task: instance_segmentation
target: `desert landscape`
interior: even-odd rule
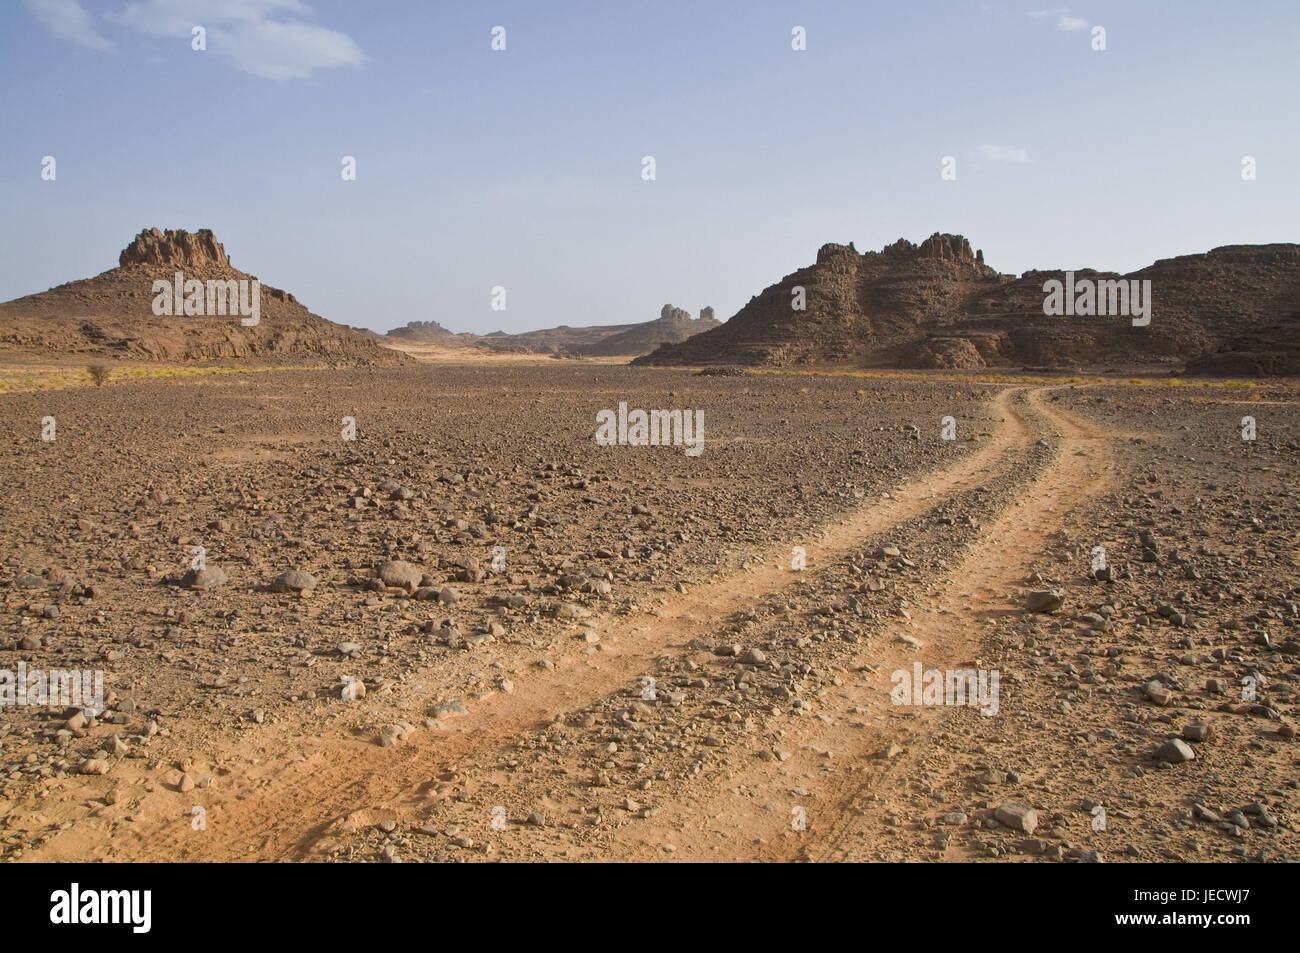
[[[696,369],[505,354],[425,361],[319,318],[286,349],[277,317],[252,330],[222,321],[158,330],[197,356],[213,351],[196,333],[263,360],[246,366],[116,363],[114,353],[165,357],[135,314],[133,342],[101,346],[106,382],[31,362],[86,356],[58,341],[18,356],[3,404],[6,668],[105,672],[103,710],[30,706],[5,710],[0,849],[6,859],[424,861],[551,860],[1195,860],[1295,858],[1297,850],[1295,715],[1300,522],[1296,380],[1086,374],[714,365]],[[697,413],[702,449],[593,441],[600,410],[681,406]],[[899,702],[897,672],[996,672],[968,705]],[[61,288],[32,302],[10,302],[44,329],[86,322]],[[81,284],[83,308],[102,316],[135,284],[112,276]],[[187,233],[163,242],[152,268],[202,268]]]
[[[590,210],[613,194],[603,177],[473,169],[476,201],[522,203],[513,231],[494,232],[445,191],[446,217],[412,236],[393,222],[427,213],[411,154],[434,169],[439,155],[397,148],[326,170],[346,188],[389,175],[399,186],[317,201],[310,167],[228,156],[231,183],[277,182],[264,216],[228,214],[216,200],[168,201],[165,175],[134,181],[65,253],[40,223],[33,242],[67,280],[41,291],[53,265],[10,279],[0,315],[0,854],[4,863],[608,863],[1210,864],[1300,862],[1300,250],[1258,206],[1193,233],[1173,222],[1091,267],[1104,226],[1061,227],[1024,205],[952,203],[870,226],[774,197],[774,211],[694,193],[636,204],[620,230]],[[291,83],[330,68],[226,52],[227,64],[280,97],[262,119],[316,106]],[[60,40],[151,32],[145,3],[104,18],[24,4]],[[969,178],[1008,166],[1032,177],[1027,150],[985,146],[960,161]],[[545,134],[511,113],[521,143],[549,142],[574,122],[558,98]],[[377,221],[331,258],[332,214]],[[1067,10],[1017,16],[1071,35],[1089,25]],[[359,71],[374,68],[336,37],[330,56]],[[342,102],[365,140],[373,107]],[[828,175],[831,148],[799,160]],[[703,147],[682,175],[710,175]],[[659,187],[651,155],[635,185]]]

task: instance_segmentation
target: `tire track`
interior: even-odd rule
[[[1012,600],[1065,511],[1104,489],[1112,464],[1106,434],[1042,405],[1042,388],[1026,394],[1031,413],[1062,440],[1058,452],[1043,474],[1025,485],[951,572],[943,594],[934,598],[915,617],[907,632],[923,642],[920,651],[909,651],[892,642],[871,658],[877,669],[868,686],[847,686],[833,704],[824,699],[822,710],[833,715],[830,723],[801,718],[786,738],[797,750],[781,769],[754,756],[770,745],[761,739],[728,754],[731,764],[738,767],[721,786],[694,792],[688,800],[657,804],[664,821],[615,831],[605,849],[620,860],[663,859],[662,843],[675,843],[675,861],[757,860],[772,861],[851,859],[844,845],[856,841],[869,845],[884,819],[862,817],[854,807],[868,795],[900,789],[932,749],[927,740],[953,711],[940,707],[907,708],[914,716],[900,722],[889,700],[890,671],[921,661],[924,669],[962,667],[979,652],[982,616],[1019,611],[1021,606]],[[807,830],[793,833],[788,813],[765,814],[755,810],[755,802],[793,804],[807,804]],[[814,752],[832,749],[838,769],[828,775]],[[907,742],[900,756],[884,759],[872,757],[893,742]],[[1029,438],[1031,426],[1017,414],[1015,432]],[[791,798],[793,780],[808,789],[806,798]],[[850,723],[849,711],[867,722]]]

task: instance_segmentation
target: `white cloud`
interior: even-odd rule
[[[131,0],[119,13],[105,15],[108,20],[143,36],[177,40],[188,48],[194,26],[205,28],[207,53],[227,57],[237,69],[270,80],[304,79],[316,70],[360,65],[366,57],[349,35],[308,22],[313,13],[302,0]],[[48,26],[56,37],[96,49],[113,49],[113,44],[96,32],[89,15],[76,0],[25,0],[29,10]]]
[[[193,26],[203,26],[207,33],[207,51],[229,57],[236,68],[254,75],[277,80],[304,78],[314,70],[359,65],[366,59],[358,46],[347,34],[303,21],[312,11],[300,0],[134,0],[111,19],[148,36],[190,38]]]
[[[106,51],[114,49],[113,44],[95,29],[90,15],[77,0],[24,0],[25,5],[32,14],[49,28],[56,38],[95,50]]]
[[[1057,17],[1057,29],[1063,31],[1071,31],[1087,29],[1089,25],[1088,21],[1070,15],[1070,7],[1061,7],[1028,12],[1028,16],[1037,19],[1047,19]]]
[[[979,158],[986,161],[995,162],[1008,162],[1016,164],[1028,164],[1032,162],[1025,149],[1013,147],[992,145],[981,145],[977,151]]]

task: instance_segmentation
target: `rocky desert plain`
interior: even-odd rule
[[[266,285],[260,322],[149,314],[149,281],[180,268],[201,278],[242,279],[211,233],[144,230],[105,274],[0,306],[0,633],[0,669],[102,671],[102,706],[0,706],[0,857],[6,860],[421,862],[568,861],[1279,861],[1300,859],[1300,753],[1294,731],[1300,688],[1300,386],[1300,246],[1236,246],[1151,265],[1156,305],[1149,330],[1121,318],[1044,318],[1041,273],[1001,277],[958,235],[865,252],[833,243],[724,323],[667,304],[656,322],[510,336],[454,335],[430,321],[385,336],[336,326]],[[599,440],[599,415],[621,408],[693,412],[699,447]],[[982,673],[980,705],[898,697],[899,679],[934,670]],[[807,290],[807,312],[785,308],[794,285]]]

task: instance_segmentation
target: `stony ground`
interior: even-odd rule
[[[0,706],[0,856],[10,859],[615,860],[1202,860],[1300,857],[1295,737],[1300,511],[1293,486],[1300,458],[1299,391],[1289,387],[759,374],[724,376],[571,364],[220,375],[0,396],[1,667],[102,669],[109,698],[98,716],[39,706]],[[622,401],[634,408],[703,409],[706,449],[595,445],[595,414]],[[891,678],[914,666],[999,672],[998,709],[893,703]],[[341,440],[344,416],[356,419],[356,441]],[[1256,419],[1256,440],[1241,439],[1244,415]],[[41,440],[43,418],[55,418],[55,440]]]

